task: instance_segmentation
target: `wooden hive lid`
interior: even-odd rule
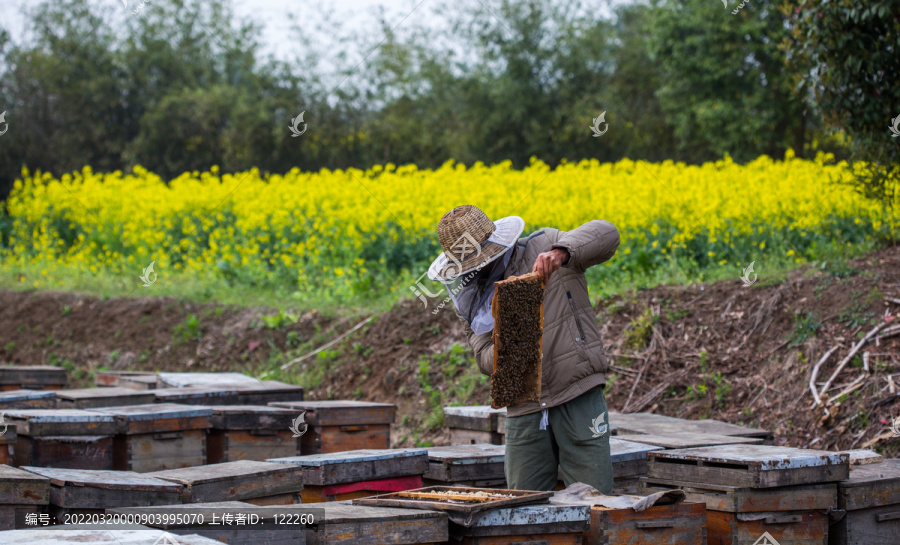
[[[271,402],[269,406],[306,410],[305,422],[314,426],[368,425],[393,423],[397,407],[395,404],[350,400],[324,400],[322,401],[293,401]]]
[[[451,406],[443,408],[445,426],[450,428],[469,429],[479,431],[498,431],[499,417],[506,414],[506,408],[495,409],[487,405],[480,405],[478,406]]]
[[[443,512],[418,509],[411,509],[388,507],[382,507],[352,504],[348,501],[338,501],[334,502],[317,503],[313,507],[322,508],[322,513],[318,514],[316,520],[318,525],[325,525],[360,522],[373,522],[382,521],[386,522],[399,521],[406,521],[420,519],[431,519],[446,520],[447,515]],[[294,506],[277,506],[276,508],[289,510],[293,507],[299,509],[303,507],[301,504]],[[304,507],[308,508],[312,505],[308,504]]]
[[[900,458],[885,459],[880,463],[855,466],[850,471],[849,478],[838,482],[838,499],[839,507],[843,509],[854,510],[870,507],[900,504]]]
[[[0,543],[14,543],[18,545],[82,545],[86,543],[93,545],[166,545],[166,541],[162,540],[163,535],[160,530],[146,527],[143,529],[131,529],[127,530],[111,529],[85,529],[81,528],[49,529],[28,529],[4,531],[0,531]],[[169,543],[176,543],[180,545],[221,545],[221,542],[195,534],[173,536]]]
[[[56,391],[57,398],[74,401],[85,399],[113,397],[122,397],[140,399],[145,399],[151,402],[154,397],[153,393],[145,391],[122,387],[93,387],[91,388],[60,390]]]
[[[206,429],[211,426],[210,419],[212,412],[208,407],[169,403],[151,403],[147,404],[86,409],[87,411],[111,415],[116,419],[119,434],[149,433],[159,431],[172,431],[202,429]]]
[[[609,441],[610,445],[610,450],[612,463],[619,463],[646,459],[650,452],[662,450],[662,447],[654,445],[649,445],[611,437]]]
[[[22,469],[49,479],[52,485],[60,487],[68,485],[83,487],[121,490],[148,491],[164,490],[174,492],[181,492],[182,486],[178,484],[131,471],[93,470],[23,466]]]
[[[0,391],[0,408],[12,405],[13,403],[30,401],[35,400],[51,400],[56,397],[57,391],[53,390],[18,389],[16,390]]]
[[[191,486],[234,480],[236,478],[243,478],[264,479],[276,474],[293,473],[301,473],[303,468],[277,463],[247,460],[238,461],[157,471],[144,474],[152,477]]]
[[[279,429],[288,430],[294,419],[300,412],[299,410],[263,405],[212,405],[208,408],[212,410],[211,422],[212,428],[225,430],[266,429]]]
[[[508,530],[508,536],[523,532],[517,528],[539,525],[551,525],[556,527],[542,529],[541,533],[567,533],[572,532],[572,526],[564,523],[573,523],[583,525],[582,531],[588,531],[591,515],[591,507],[587,505],[555,504],[544,504],[540,505],[526,505],[492,509],[487,511],[472,523],[468,528],[492,528],[496,530],[503,529]]]
[[[691,420],[646,412],[638,413],[618,413],[610,410],[610,425],[620,434],[664,434],[690,432],[734,436],[761,437],[767,438],[772,436],[771,431],[762,429],[750,428],[710,419],[702,420]]]
[[[117,431],[117,424],[114,415],[79,409],[17,409],[4,412],[10,424],[15,424],[18,435],[35,436],[75,436],[98,435],[114,435]]]
[[[738,464],[755,467],[762,471],[779,470],[808,467],[849,464],[849,455],[845,452],[832,452],[819,450],[767,445],[722,445],[685,449],[662,450],[649,453],[650,457],[688,460],[728,464]]]
[[[188,373],[180,373],[164,372],[157,375],[161,387],[179,388],[190,387],[219,387],[254,386],[259,384],[260,380],[243,374],[234,372],[218,373],[208,373],[204,372]]]
[[[361,462],[372,462],[411,457],[428,457],[428,450],[423,448],[400,448],[398,449],[363,449],[348,451],[297,456],[269,459],[268,461],[277,463],[297,465],[307,467],[314,467]]]
[[[761,444],[765,439],[761,437],[729,436],[725,435],[703,433],[692,431],[680,432],[653,434],[619,434],[614,437],[618,439],[671,449],[690,448],[731,444]]]
[[[429,461],[453,464],[470,464],[503,463],[505,460],[505,445],[481,444],[472,444],[468,445],[431,447],[427,448]]]

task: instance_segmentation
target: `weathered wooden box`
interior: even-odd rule
[[[113,469],[125,471],[147,472],[184,467],[203,465],[206,460],[206,431],[210,426],[212,412],[209,408],[174,404],[158,404],[151,404],[93,409],[88,411],[114,416],[118,425],[113,447]]]
[[[17,439],[17,435],[14,428],[8,428],[6,432],[0,438],[0,464],[11,465],[14,460],[14,446]]]
[[[42,513],[46,511],[50,497],[50,482],[47,478],[19,469],[4,465],[0,465],[0,530],[11,530],[17,528],[25,528],[25,516],[30,513]],[[1,538],[0,543],[4,543]]]
[[[293,465],[302,468],[304,487],[302,494],[303,503],[344,500],[370,496],[386,492],[414,489],[422,486],[422,475],[426,472],[428,465],[428,455],[426,449],[390,449],[388,450],[362,450],[270,459],[270,462]]]
[[[37,365],[39,366],[0,366],[0,391],[25,389],[38,390],[58,390],[65,387],[67,383],[67,375],[65,370],[59,367]]]
[[[483,487],[502,487],[506,485],[504,469],[505,446],[489,444],[467,444],[454,446],[428,448],[428,468],[424,476],[424,485],[441,485]]]
[[[195,534],[231,545],[306,545],[306,525],[298,524],[278,524],[270,517],[260,517],[258,523],[252,523],[250,517],[259,512],[260,507],[239,501],[225,501],[221,502],[198,503],[164,506],[111,508],[105,511],[109,514],[116,514],[147,518],[146,525],[163,530],[175,535],[175,544],[180,545],[182,536]],[[171,545],[171,541],[163,541],[155,545]]]
[[[658,451],[649,453],[648,477],[690,482],[756,488],[764,488],[845,480],[849,474],[849,457],[847,453],[764,445],[722,445],[720,446]]]
[[[255,386],[260,384],[260,380],[241,373],[233,372],[165,372],[157,374],[158,388],[208,387],[216,387]]]
[[[900,543],[900,459],[886,459],[879,463],[856,466],[850,471],[849,478],[838,483],[838,508],[846,511],[845,516],[829,529],[829,545],[857,545],[894,544]]]
[[[96,387],[83,389],[61,390],[56,392],[57,408],[62,409],[84,409],[145,404],[154,402],[155,398],[152,392],[135,390],[130,388],[114,387],[108,387],[102,388]]]
[[[275,381],[258,381],[256,385],[216,386],[194,386],[179,388],[159,388],[153,391],[157,403],[178,403],[198,405],[266,405],[272,402],[284,402],[299,401],[303,399],[303,388],[299,386],[286,384]]]
[[[183,485],[182,503],[204,503],[237,500],[266,505],[284,503],[299,503],[299,493],[303,488],[303,472],[301,467],[295,465],[246,460],[153,472],[145,475]]]
[[[446,543],[448,536],[448,519],[445,513],[436,511],[355,505],[342,501],[315,504],[316,511],[322,511],[316,515],[315,524],[307,527],[306,542],[310,544],[323,545],[421,545]],[[302,506],[278,506],[271,509],[282,510],[288,514],[294,511],[304,509]]]
[[[771,431],[762,429],[750,428],[710,419],[704,420],[690,420],[644,412],[645,413],[618,413],[610,410],[610,424],[611,432],[615,435],[638,434],[657,434],[666,435],[676,433],[694,433],[762,438],[765,443],[771,443],[773,436]]]
[[[0,391],[0,410],[11,409],[50,409],[56,407],[56,391],[50,390],[35,390],[21,389],[17,390]]]
[[[390,427],[394,420],[397,407],[393,404],[346,400],[274,402],[270,406],[306,411],[304,418],[309,427],[301,439],[301,451],[305,454],[328,453],[362,449],[390,449]]]
[[[211,427],[207,436],[207,460],[209,464],[241,460],[265,460],[269,458],[293,456],[301,454],[300,437],[296,437],[291,428],[294,419],[301,415],[301,411],[260,405],[222,405],[212,406]]]
[[[450,429],[450,442],[452,446],[458,445],[481,444],[494,444],[498,445],[504,443],[504,435],[499,432],[499,419],[502,414],[505,423],[506,408],[494,409],[489,406],[460,406],[458,407],[444,407],[444,424]]]
[[[13,458],[15,466],[28,466],[107,470],[112,469],[113,455],[113,439],[117,428],[114,416],[78,409],[24,409],[7,411],[6,416],[7,423],[15,425],[17,437],[13,450]]]
[[[487,510],[472,522],[451,519],[449,527],[450,538],[448,543],[464,545],[506,545],[512,543],[558,545],[579,545],[583,543],[583,534],[589,530],[591,517],[590,506],[542,504],[504,507]]]
[[[152,372],[132,371],[97,371],[94,376],[95,385],[99,387],[123,387],[141,390],[151,390],[157,388],[157,373]]]
[[[752,545],[765,531],[782,545],[824,545],[827,539],[829,522],[827,511],[835,507],[837,498],[837,485],[833,483],[822,483],[769,488],[754,488],[669,480],[646,477],[641,481],[641,493],[646,494],[675,489],[683,489],[688,500],[704,503],[707,509],[707,537],[710,545]]]
[[[7,543],[19,545],[83,545],[87,543],[94,545],[220,545],[221,542],[196,535],[179,535],[176,541],[174,538],[167,540],[163,531],[146,527],[146,529],[85,529],[81,528],[61,529],[23,529],[0,532],[0,543]]]
[[[21,469],[48,479],[50,483],[50,512],[58,523],[64,523],[65,515],[103,513],[105,509],[115,507],[166,505],[181,502],[182,485],[127,471],[107,471],[48,468],[26,466]]]

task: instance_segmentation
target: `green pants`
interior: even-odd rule
[[[587,484],[604,494],[611,494],[613,480],[609,439],[609,418],[602,387],[597,387],[566,403],[548,410],[549,426],[544,430],[539,429],[542,412],[515,417],[508,417],[506,421],[506,435],[505,474],[509,489],[544,491],[554,490],[558,480],[558,466],[566,487],[578,481]]]

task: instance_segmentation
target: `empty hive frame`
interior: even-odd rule
[[[500,408],[526,401],[540,402],[541,393],[542,334],[544,305],[544,286],[539,274],[531,273],[496,282],[492,303],[492,312],[495,323],[493,332],[494,362],[491,384],[492,408]]]

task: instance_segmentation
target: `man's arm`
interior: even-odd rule
[[[563,266],[568,267],[583,274],[590,267],[605,262],[613,256],[620,242],[619,233],[613,224],[604,220],[593,220],[573,230],[564,233],[552,247],[565,249],[568,254],[568,260]]]

